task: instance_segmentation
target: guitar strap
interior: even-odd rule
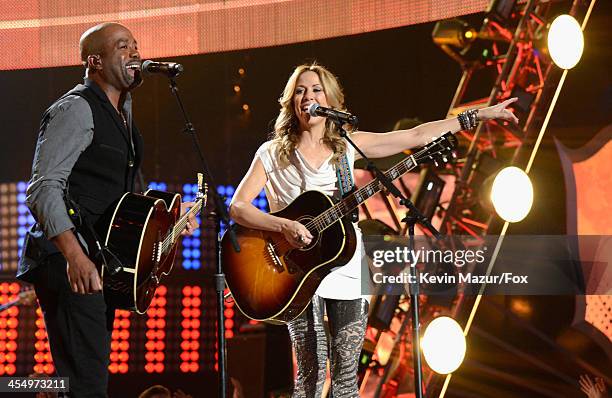
[[[353,178],[347,156],[345,153],[340,159],[336,169],[339,190],[342,198],[344,198],[348,195],[354,191],[355,187]],[[356,209],[347,215],[348,219],[352,222],[358,222],[358,209]]]
[[[94,262],[105,267],[110,274],[114,275],[123,269],[123,265],[117,257],[107,246],[103,246],[100,238],[91,222],[85,213],[81,211],[79,205],[70,197],[67,184],[64,194],[64,200],[68,214],[75,226],[76,232],[81,235],[88,245],[88,249],[90,257]]]

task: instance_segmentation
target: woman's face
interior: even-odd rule
[[[308,109],[311,104],[316,103],[324,107],[328,107],[327,98],[318,75],[315,71],[305,71],[299,76],[294,93],[293,100],[294,111],[299,121],[301,130],[307,130],[320,123],[325,123],[325,118],[317,116],[313,117],[308,114]]]

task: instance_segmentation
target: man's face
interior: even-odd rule
[[[141,74],[141,65],[142,61],[138,49],[137,43],[132,34],[128,29],[120,25],[114,25],[106,28],[103,32],[103,38],[104,42],[101,57],[102,68],[101,75],[106,82],[120,91],[127,91],[132,89],[139,85],[142,81]]]

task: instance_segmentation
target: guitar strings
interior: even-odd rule
[[[341,216],[359,205],[359,201],[357,201],[355,197],[364,193],[368,193],[368,190],[372,189],[375,191],[369,195],[371,196],[380,191],[380,183],[375,179],[356,191],[346,198],[323,212],[318,216],[314,217],[310,222],[304,224],[307,229],[312,232],[312,228],[315,227],[317,233],[320,233],[338,221]],[[451,149],[450,147],[443,147],[431,153],[431,149],[437,146],[441,146],[442,141],[423,148],[410,156],[417,161],[404,171],[396,170],[407,166],[404,161],[383,173],[388,176],[393,171],[398,171],[400,176],[413,169],[418,166],[420,161],[425,158],[441,154]],[[288,241],[284,239],[272,245],[272,249],[282,251],[285,249],[291,249],[292,247]],[[356,204],[349,208],[346,203],[356,201]],[[344,212],[340,207],[345,206]],[[329,220],[328,224],[324,220]]]

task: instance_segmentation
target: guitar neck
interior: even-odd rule
[[[182,232],[185,228],[187,224],[189,217],[193,215],[194,216],[198,214],[202,208],[204,201],[203,197],[196,200],[196,201],[193,207],[177,220],[172,232],[172,237],[171,242],[175,242],[177,238]]]
[[[0,305],[0,312],[4,311],[12,307],[20,304],[20,299],[16,299],[16,300]]]
[[[317,231],[322,231],[349,213],[363,203],[368,199],[382,190],[382,185],[376,178],[342,200],[313,219],[312,222]],[[390,180],[394,180],[416,167],[417,163],[413,156],[409,156],[388,170],[384,173]]]

